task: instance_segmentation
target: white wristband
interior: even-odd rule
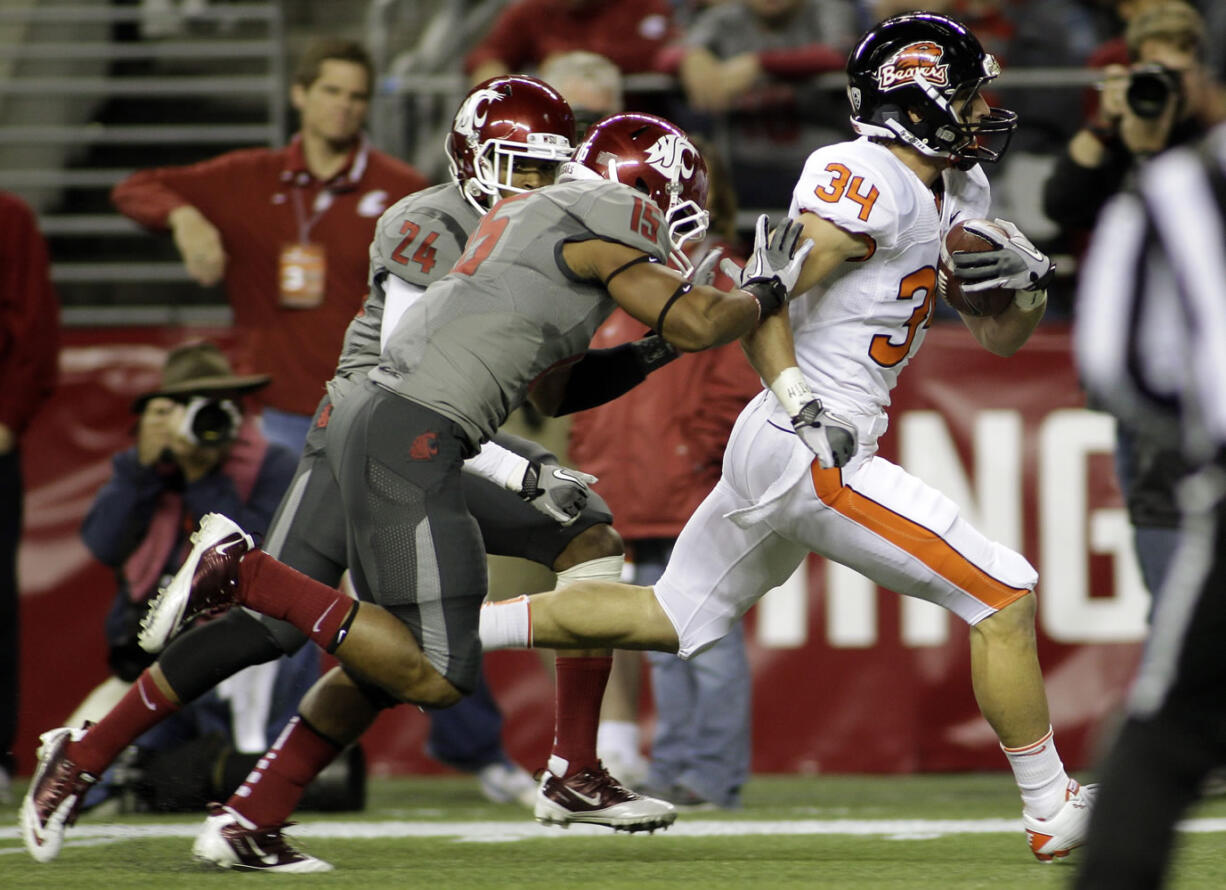
[[[490,441],[483,444],[480,452],[464,462],[464,470],[486,479],[515,493],[521,493],[523,486],[523,479],[529,465],[529,460]]]
[[[1014,303],[1020,310],[1028,312],[1036,309],[1045,304],[1047,300],[1047,293],[1046,289],[1041,288],[1033,290],[1015,290]]]
[[[795,417],[804,405],[816,398],[798,367],[793,366],[783,370],[770,385],[770,389],[790,417]]]

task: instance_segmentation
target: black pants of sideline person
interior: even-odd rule
[[[1183,539],[1162,591],[1144,658],[1129,701],[1129,715],[1099,774],[1101,785],[1076,883],[1077,890],[1133,890],[1162,887],[1177,845],[1176,824],[1199,797],[1208,771],[1226,762],[1226,503],[1221,494],[1223,472],[1215,471],[1199,489],[1199,497],[1213,504],[1199,513],[1189,512],[1183,531]]]

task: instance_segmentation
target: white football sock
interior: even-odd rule
[[[484,603],[480,611],[479,634],[483,649],[487,651],[510,648],[530,648],[532,644],[531,617],[529,599],[526,594],[511,599]]]
[[[1050,727],[1045,735],[1031,744],[1015,748],[1001,746],[1012,768],[1023,802],[1024,810],[1036,818],[1045,819],[1054,815],[1065,802],[1069,779],[1055,746],[1053,731]]]
[[[611,757],[615,756],[627,762],[635,761],[641,757],[639,750],[640,732],[638,724],[634,722],[618,720],[601,720],[598,727],[597,738],[597,752],[603,757],[607,755]]]

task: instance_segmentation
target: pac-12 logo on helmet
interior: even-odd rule
[[[693,176],[696,158],[698,154],[697,150],[684,135],[669,133],[662,136],[651,145],[646,152],[645,163],[667,177],[671,182],[680,182]]]
[[[940,45],[929,41],[920,41],[902,47],[878,69],[877,79],[880,90],[885,91],[911,83],[917,75],[921,77],[933,86],[942,87],[949,84],[948,65],[940,63],[945,51]]]

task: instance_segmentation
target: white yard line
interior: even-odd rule
[[[691,837],[766,835],[882,836],[902,840],[921,840],[961,834],[992,834],[1022,832],[1021,819],[943,820],[904,819],[898,820],[797,820],[775,821],[741,820],[686,820],[680,821],[660,836]],[[557,830],[526,820],[522,822],[332,821],[305,822],[294,826],[288,834],[305,838],[453,838],[457,841],[486,843],[601,836],[607,837],[624,836],[599,826],[576,825],[567,830]],[[111,824],[82,825],[70,830],[64,846],[91,846],[145,838],[193,838],[201,826],[200,820],[139,825]],[[1198,833],[1226,833],[1226,818],[1196,818],[1181,823],[1179,830]],[[20,842],[18,828],[0,828],[0,841]],[[0,847],[0,855],[25,852],[22,845]]]

